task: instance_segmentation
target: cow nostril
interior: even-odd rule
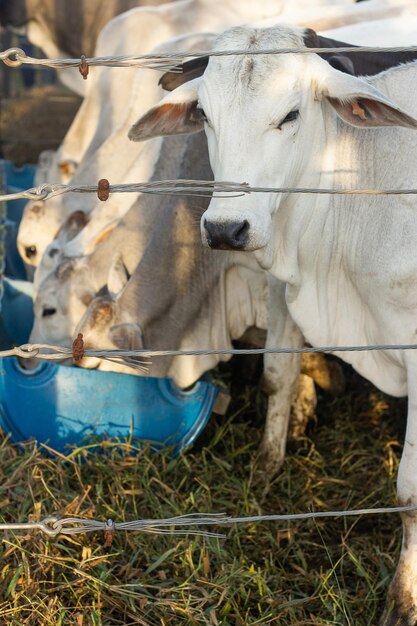
[[[31,258],[37,254],[37,250],[36,246],[32,245],[33,246],[29,246],[25,247],[25,254],[27,258]]]
[[[245,219],[242,224],[238,226],[234,236],[236,243],[240,244],[241,242],[242,244],[246,243],[247,236],[249,229],[249,222]]]
[[[208,245],[213,248],[222,249],[244,249],[249,240],[250,225],[248,220],[236,221],[210,222],[205,219],[204,224]]]
[[[210,246],[211,246],[212,238],[212,232],[211,223],[207,222],[207,221],[205,218],[203,224],[204,225],[204,229],[206,234],[207,240]]]
[[[54,315],[57,311],[56,308],[45,308],[42,313],[42,317],[46,317]]]

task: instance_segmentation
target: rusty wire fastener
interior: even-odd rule
[[[115,532],[115,524],[112,519],[108,519],[105,523],[104,536],[105,540],[104,547],[106,548],[111,547],[114,538]]]
[[[106,179],[100,179],[98,183],[97,194],[98,197],[100,201],[107,201],[109,197],[110,189],[110,184],[108,180]]]
[[[84,344],[83,337],[82,333],[79,333],[76,339],[73,341],[72,348],[73,359],[75,363],[77,363],[81,361],[84,355]]]
[[[89,66],[87,62],[86,57],[85,55],[81,55],[81,61],[79,67],[79,71],[85,81],[87,79],[89,71]]]

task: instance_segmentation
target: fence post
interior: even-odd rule
[[[1,99],[9,97],[10,93],[10,70],[2,62],[0,65],[0,110],[1,108]],[[5,50],[11,46],[11,34],[7,30],[0,28],[0,49]]]

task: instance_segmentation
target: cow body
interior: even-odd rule
[[[196,127],[205,126],[215,180],[244,180],[253,186],[340,188],[413,188],[416,179],[417,147],[416,63],[402,66],[366,80],[341,74],[315,55],[279,55],[255,60],[248,58],[212,58],[202,81],[184,89],[183,109],[197,105]],[[261,265],[286,284],[286,299],[289,311],[308,341],[315,345],[411,344],[416,342],[417,289],[416,202],[413,196],[368,196],[364,198],[347,195],[304,195],[268,193],[229,199],[214,198],[202,219],[203,242],[214,247],[254,251]],[[417,398],[414,381],[417,374],[417,357],[414,351],[342,352],[341,357],[388,394],[409,396],[407,432],[398,477],[398,497],[400,504],[416,504],[417,482]],[[404,540],[399,563],[381,624],[407,626],[417,621],[417,517],[413,512],[403,516]],[[303,45],[303,34],[295,28],[278,27],[264,30],[241,28],[222,35],[216,44],[220,49]],[[183,124],[167,106],[171,133]],[[175,107],[182,102],[177,94]]]

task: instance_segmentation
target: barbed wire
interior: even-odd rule
[[[223,355],[255,355],[278,354],[329,353],[345,352],[417,350],[417,344],[371,344],[369,345],[332,346],[304,347],[279,347],[236,349],[232,348],[214,349],[166,350],[153,350],[149,349],[133,350],[111,350],[83,348],[77,361],[81,361],[82,357],[90,357],[100,359],[105,359],[115,362],[121,362],[133,368],[140,368],[145,369],[151,358],[160,357]],[[35,358],[47,361],[60,361],[73,358],[74,354],[74,348],[57,346],[46,344],[24,344],[0,352],[0,358],[18,357],[24,359],[31,359]]]
[[[304,47],[278,48],[271,48],[252,50],[240,50],[242,49],[169,52],[139,54],[131,55],[107,56],[82,58],[88,66],[123,67],[134,67],[166,71],[182,72],[181,64],[186,58],[218,57],[248,55],[252,56],[278,54],[309,54],[313,53],[322,54],[375,52],[388,53],[417,52],[417,46],[376,47],[372,46],[347,46],[335,48],[309,48]],[[39,59],[28,56],[22,49],[14,47],[0,52],[0,58],[7,66],[15,68],[27,64],[63,69],[80,66],[81,55],[78,59],[73,58]]]
[[[311,511],[306,513],[284,514],[272,514],[238,517],[228,516],[224,513],[194,513],[163,519],[145,519],[126,522],[116,522],[109,518],[106,522],[78,517],[60,518],[56,516],[49,516],[38,522],[8,523],[0,523],[0,531],[25,531],[40,530],[48,536],[67,535],[73,535],[91,532],[115,533],[117,531],[136,531],[153,534],[186,535],[225,538],[226,535],[198,529],[202,526],[220,526],[269,522],[295,521],[324,518],[342,518],[354,516],[399,513],[417,511],[417,505],[408,505],[406,506],[368,508],[333,511]]]
[[[369,189],[313,188],[273,187],[253,187],[246,183],[240,183],[224,181],[213,181],[182,179],[136,183],[125,183],[108,185],[108,193],[131,193],[189,195],[202,195],[225,194],[225,197],[235,197],[241,195],[253,193],[302,194],[343,195],[417,195],[417,188],[401,189]],[[68,185],[61,183],[45,183],[40,186],[9,194],[0,194],[0,202],[12,201],[20,199],[35,200],[46,200],[67,193],[98,193],[98,185]]]

